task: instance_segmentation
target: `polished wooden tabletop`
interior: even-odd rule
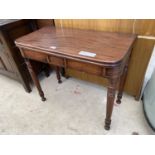
[[[111,63],[109,64],[115,63],[115,64],[120,62],[125,56],[130,49],[131,46],[136,38],[136,35],[120,33],[104,32],[102,31],[86,30],[75,29],[65,28],[45,27],[38,30],[20,38],[16,40],[16,45],[22,47],[44,51],[50,53],[54,53],[61,54],[65,56],[69,56],[87,60],[102,63]],[[84,56],[79,54],[80,51],[84,51],[92,53],[94,53],[97,55],[94,57]]]

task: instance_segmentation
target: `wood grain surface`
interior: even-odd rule
[[[155,24],[155,20],[153,19],[56,19],[55,21],[55,25],[59,27],[69,27],[83,29],[89,29],[105,31],[116,32],[133,33],[140,35],[153,36],[155,36],[155,28],[154,30]]]

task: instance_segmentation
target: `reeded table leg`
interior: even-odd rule
[[[128,67],[127,64],[124,68],[122,76],[120,77],[120,81],[118,90],[117,99],[116,101],[119,105],[121,103],[122,95],[123,95],[123,91],[125,83],[125,82],[127,75],[127,71]]]
[[[41,87],[38,79],[36,75],[30,62],[28,59],[25,59],[25,61],[27,65],[29,71],[33,81],[37,88],[40,96],[41,96],[42,101],[45,101],[46,99],[44,96],[44,94]]]
[[[107,94],[107,99],[106,112],[105,127],[106,130],[109,130],[110,129],[111,119],[113,108],[115,96],[116,91],[116,87],[118,79],[119,78],[115,78],[113,79],[109,79],[109,84]]]

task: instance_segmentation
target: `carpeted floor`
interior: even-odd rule
[[[21,84],[0,74],[0,134],[110,134],[108,135],[115,134],[155,134],[150,128],[145,120],[142,108],[142,103],[135,101],[133,97],[125,94],[122,100],[122,104],[120,105],[115,104],[112,119],[111,131],[104,130],[105,107],[106,105],[106,88],[87,82],[79,80],[74,78],[64,79],[62,84],[58,84],[55,75],[55,73],[51,73],[50,77],[47,78],[42,76],[40,79],[42,87],[45,93],[47,100],[46,102],[42,102],[35,87],[33,85],[33,91],[29,94],[25,92]]]

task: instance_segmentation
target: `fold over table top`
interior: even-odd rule
[[[49,53],[53,53],[69,57],[72,57],[100,63],[115,64],[120,63],[127,54],[131,48],[136,38],[136,35],[130,34],[119,33],[107,32],[91,30],[85,30],[66,28],[45,27],[22,37],[18,38],[15,42],[18,47],[22,47],[24,48],[33,50],[34,52],[37,51]],[[80,51],[83,51],[91,53],[95,55],[94,57],[89,56],[79,55]]]

